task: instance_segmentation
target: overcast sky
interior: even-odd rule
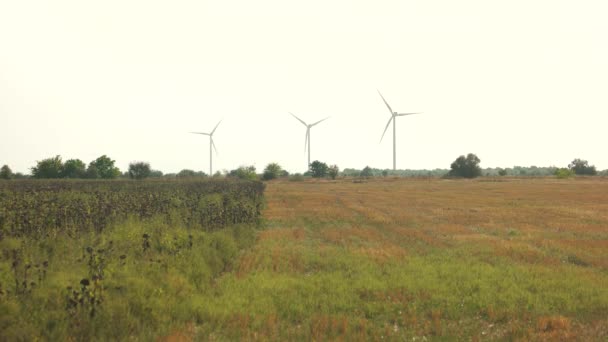
[[[131,161],[146,161],[163,172],[176,172],[185,168],[209,171],[209,139],[188,131],[208,132],[222,119],[214,137],[220,155],[214,156],[214,169],[233,169],[241,165],[255,165],[260,171],[268,162],[277,162],[291,172],[303,172],[307,165],[304,150],[305,127],[287,113],[292,112],[310,123],[330,115],[330,119],[311,129],[312,158],[342,167],[392,168],[392,131],[379,143],[390,114],[375,89],[379,89],[395,111],[425,114],[397,118],[397,168],[447,168],[458,155],[474,152],[480,157],[482,167],[567,165],[573,158],[584,158],[601,169],[608,168],[606,129],[608,109],[608,3],[604,1],[452,1],[327,1],[234,1],[22,1],[0,0],[0,164],[8,164],[14,171],[27,172],[38,160],[60,154],[64,160],[78,157],[87,163],[105,153],[124,171]]]

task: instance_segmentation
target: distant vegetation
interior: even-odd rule
[[[459,156],[451,165],[451,169],[448,175],[452,177],[475,178],[481,176],[482,171],[479,165],[480,160],[475,154],[469,153],[466,157],[463,155]]]
[[[238,168],[229,172],[228,175],[230,177],[248,180],[256,180],[258,177],[256,173],[256,170],[255,166],[242,166]]]
[[[63,163],[60,155],[38,161],[36,166],[31,168],[32,178],[45,179],[70,178],[107,179],[118,178],[121,174],[120,170],[114,166],[115,161],[104,155],[90,162],[86,170],[84,162],[78,159],[71,159]]]
[[[0,179],[4,179],[8,180],[13,178],[13,174],[12,171],[8,165],[3,165],[0,169]]]
[[[596,175],[597,173],[595,166],[591,165],[591,167],[586,160],[579,159],[577,158],[572,161],[568,166],[570,170],[572,170],[575,174],[580,175]]]
[[[329,167],[326,163],[315,160],[310,164],[309,171],[310,175],[314,178],[323,178],[327,176]]]
[[[466,156],[461,156],[454,161],[449,169],[404,169],[400,170],[380,169],[367,166],[362,169],[346,168],[342,170],[335,163],[329,167],[327,163],[316,160],[312,162],[309,169],[301,176],[317,178],[358,177],[368,178],[373,177],[474,177],[485,176],[493,177],[500,176],[530,177],[557,176],[563,179],[566,175],[562,169],[570,170],[572,174],[567,176],[608,176],[608,170],[599,171],[586,160],[577,158],[565,167],[550,166],[546,167],[530,166],[515,166],[507,168],[481,168],[479,162],[475,162],[476,155],[472,153]],[[119,169],[114,166],[115,161],[104,155],[92,161],[87,166],[81,159],[70,159],[63,162],[60,155],[37,162],[29,176],[18,172],[14,174],[8,165],[4,165],[0,170],[0,179],[19,179],[23,178],[56,179],[60,178],[73,179],[104,179],[127,178],[135,179],[154,178],[200,178],[209,176],[205,172],[187,169],[183,169],[177,173],[166,173],[152,169],[148,162],[134,162],[130,164],[128,171],[121,173]],[[266,181],[289,177],[289,172],[283,169],[280,164],[274,162],[268,164],[261,174],[257,174],[255,166],[242,166],[230,171],[218,171],[212,176],[216,178],[226,176],[236,178],[254,180],[260,179]]]
[[[555,173],[556,177],[561,179],[573,177],[575,174],[576,173],[572,170],[567,168],[560,168],[555,171]]]
[[[271,180],[276,179],[284,175],[283,172],[284,172],[281,166],[277,163],[271,163],[266,166],[266,167],[262,176],[263,181],[264,180]]]
[[[129,169],[128,173],[130,178],[135,179],[142,179],[150,177],[152,171],[150,167],[150,164],[145,162],[134,162],[129,164]]]

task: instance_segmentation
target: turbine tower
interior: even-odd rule
[[[380,90],[377,90],[379,94],[388,108],[391,114],[391,117],[387,123],[387,124],[380,140],[380,142],[381,142],[392,120],[393,124],[393,171],[397,170],[396,169],[396,120],[395,120],[397,116],[404,116],[418,114],[422,114],[420,113],[398,113],[392,110],[390,106],[379,91]]]
[[[195,134],[208,135],[210,139],[210,147],[209,145],[210,155],[209,174],[210,177],[213,176],[212,159],[212,147],[215,151],[217,155],[217,150],[213,140],[213,135],[215,131],[221,122],[223,120],[220,120],[215,127],[210,133],[195,132],[191,132],[189,133]]]
[[[330,117],[327,117],[312,124],[307,124],[302,120],[290,112],[291,115],[303,124],[306,128],[305,143],[305,147],[304,151],[308,150],[308,158],[307,171],[310,166],[310,129],[314,126],[325,120],[329,118]]]

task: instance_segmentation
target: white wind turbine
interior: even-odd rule
[[[305,145],[305,153],[308,148],[308,159],[307,170],[310,166],[310,129],[314,126],[325,120],[329,118],[330,117],[327,117],[312,124],[307,124],[302,120],[290,112],[291,115],[299,121],[305,126],[306,126]]]
[[[399,116],[404,116],[418,114],[422,114],[420,113],[398,113],[392,110],[390,106],[379,91],[380,90],[377,90],[379,94],[388,108],[391,114],[391,117],[387,123],[387,124],[380,140],[380,142],[381,142],[392,120],[393,124],[393,171],[397,170],[396,169],[396,117]]]
[[[209,176],[213,176],[212,170],[212,147],[215,151],[217,155],[217,150],[213,140],[213,135],[215,131],[221,122],[223,120],[220,120],[215,127],[210,133],[195,132],[191,132],[189,133],[195,134],[208,135],[210,139],[210,147],[209,145],[210,153],[210,159],[209,172]]]

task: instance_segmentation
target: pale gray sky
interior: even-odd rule
[[[79,158],[87,163],[102,154],[110,155],[124,171],[131,161],[142,160],[167,173],[186,168],[208,171],[208,138],[186,132],[209,131],[223,118],[214,138],[220,154],[214,158],[214,169],[230,169],[253,163],[259,170],[273,160],[293,172],[305,170],[304,127],[289,115],[290,111],[311,123],[326,116],[332,117],[312,129],[312,157],[345,168],[370,166],[389,169],[392,165],[392,135],[378,141],[390,116],[375,88],[379,89],[394,109],[401,112],[423,111],[424,115],[397,118],[397,168],[447,168],[458,155],[473,152],[481,158],[483,167],[523,165],[564,166],[575,157],[585,158],[600,169],[608,168],[605,133],[608,109],[608,1],[439,1],[316,1],[230,1],[22,1],[0,0],[0,164],[9,164],[14,171],[28,172],[36,161],[59,154],[65,159]]]

